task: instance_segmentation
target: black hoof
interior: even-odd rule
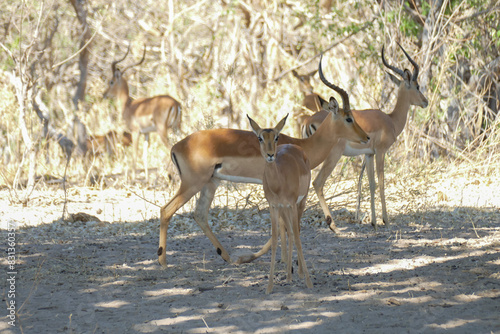
[[[339,231],[338,230],[331,216],[329,216],[326,218],[326,222],[329,227],[334,233],[338,234]]]
[[[326,222],[328,226],[330,226],[333,220],[331,216],[327,216],[326,218]]]

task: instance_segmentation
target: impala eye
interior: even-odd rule
[[[346,118],[346,120],[348,123],[352,123],[353,121],[354,120],[350,117]]]
[[[263,143],[261,142],[263,142],[263,138],[262,137],[258,137],[259,142]]]
[[[279,136],[279,135],[275,137],[275,142],[278,142]]]

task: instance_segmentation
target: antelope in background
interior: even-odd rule
[[[367,166],[371,199],[371,224],[376,229],[376,221],[374,195],[375,191],[374,164],[374,156],[376,161],[376,166],[382,210],[383,221],[387,226],[389,222],[386,209],[384,186],[384,162],[386,153],[396,140],[405,127],[408,111],[411,105],[427,108],[428,102],[427,98],[422,94],[417,80],[419,72],[419,67],[403,48],[398,44],[409,61],[413,66],[413,73],[406,69],[402,70],[394,66],[389,65],[385,59],[383,46],[381,56],[384,66],[391,70],[401,78],[399,79],[392,74],[387,72],[392,82],[399,86],[396,104],[392,112],[387,114],[378,109],[360,110],[352,110],[353,117],[372,140],[366,144],[354,143],[344,139],[341,140],[341,144],[334,147],[322,167],[313,183],[327,221],[333,221],[323,193],[324,184],[338,162],[341,156],[352,156],[365,155],[365,161],[362,166],[359,178],[356,216],[357,220],[359,217],[361,182],[365,167]],[[308,119],[305,124],[310,129],[320,125],[325,116],[320,112]],[[337,86],[330,87],[340,93]]]
[[[123,75],[130,68],[140,65],[145,60],[146,49],[145,47],[142,59],[137,63],[129,66],[121,71],[116,65],[126,58],[130,50],[130,44],[125,55],[122,59],[120,59],[112,62],[111,66],[112,74],[112,78],[106,91],[103,97],[114,97],[122,104],[122,115],[127,127],[132,134],[133,150],[133,177],[135,180],[136,162],[138,151],[138,141],[140,134],[144,134],[145,138],[143,156],[146,179],[148,181],[148,163],[147,152],[149,144],[149,134],[152,132],[157,132],[164,144],[168,147],[170,146],[168,136],[169,129],[179,128],[181,121],[181,114],[182,112],[180,103],[168,95],[162,95],[144,98],[132,99],[129,94],[128,84]]]
[[[175,212],[195,195],[200,193],[194,213],[194,219],[215,247],[219,255],[227,262],[232,262],[229,254],[213,233],[208,223],[208,213],[217,188],[221,180],[244,183],[261,183],[266,163],[261,155],[259,143],[254,133],[250,131],[231,129],[212,129],[195,132],[173,145],[171,152],[171,158],[178,170],[181,181],[178,191],[172,199],[160,209],[160,226],[158,256],[159,263],[166,268],[166,252],[168,228],[171,219]],[[324,161],[334,146],[338,145],[340,139],[345,139],[359,143],[366,143],[371,139],[357,124],[349,110],[339,110],[337,101],[332,97],[329,102],[327,116],[312,136],[304,139],[299,139],[280,134],[278,144],[294,144],[302,148],[309,159],[311,168],[315,168]],[[239,263],[248,262],[257,257],[252,255],[246,258],[241,257],[235,262]],[[348,96],[346,92],[342,96],[344,103],[348,103]],[[321,64],[320,60],[319,69],[320,77],[327,82],[322,75]],[[269,249],[270,241],[262,250]],[[261,250],[257,255],[263,255]]]
[[[121,138],[116,131],[112,130],[104,135],[92,135],[88,136],[87,141],[87,150],[90,154],[94,156],[101,155],[105,153],[111,156],[115,155],[117,151],[118,144],[120,144],[124,147],[130,146],[132,142],[132,135],[128,132],[123,132]]]
[[[305,206],[311,178],[311,171],[309,161],[303,150],[299,146],[291,144],[278,145],[279,136],[287,118],[288,114],[273,129],[263,129],[253,120],[248,116],[251,127],[259,141],[262,157],[266,162],[263,177],[263,185],[265,196],[269,204],[271,219],[271,240],[272,256],[269,283],[265,294],[271,293],[274,285],[274,275],[278,233],[279,229],[281,233],[281,247],[283,255],[286,247],[285,230],[288,234],[287,275],[287,282],[291,282],[292,270],[292,260],[293,244],[296,246],[299,263],[299,275],[305,278],[307,287],[312,288],[312,284],[304,259],[300,237],[300,222]],[[279,226],[280,217],[285,225]],[[294,243],[291,239],[293,235]]]
[[[311,72],[303,75],[299,75],[295,70],[292,70],[292,74],[299,80],[299,87],[304,96],[301,107],[294,112],[294,118],[296,119],[298,126],[298,131],[304,139],[307,136],[305,131],[309,131],[304,125],[309,118],[315,115],[311,116],[306,112],[311,111],[316,113],[327,108],[329,102],[322,98],[319,94],[315,93],[310,81],[312,76],[318,71],[316,70]],[[326,111],[320,115],[324,116],[321,121],[326,117],[327,113]],[[316,126],[316,122],[310,123],[312,127]],[[314,127],[314,131],[318,130]]]

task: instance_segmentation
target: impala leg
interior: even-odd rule
[[[270,294],[272,291],[274,283],[274,278],[275,264],[277,247],[278,231],[278,225],[279,213],[278,208],[274,207],[270,207],[271,219],[271,232],[272,238],[271,236],[272,247],[271,245],[272,251],[271,264],[268,287],[267,286],[266,294]]]
[[[195,195],[199,191],[196,189],[185,187],[181,186],[176,195],[165,205],[160,209],[160,234],[159,238],[158,259],[159,263],[162,267],[166,267],[166,251],[167,237],[168,227],[170,223],[171,218],[180,207],[181,207]]]
[[[143,146],[143,161],[145,172],[146,182],[148,182],[149,178],[148,161],[148,157],[149,139],[149,133],[145,133],[145,138]]]
[[[133,147],[132,166],[132,179],[135,180],[136,176],[136,162],[138,154],[138,149],[140,133],[141,132],[135,131],[132,132]]]
[[[377,229],[376,223],[375,202],[375,187],[376,187],[374,175],[374,155],[370,154],[365,156],[366,159],[367,171],[369,182],[370,193],[371,211],[371,223],[375,230]]]
[[[292,264],[293,242],[293,233],[291,223],[292,225],[291,209],[289,208],[282,208],[281,210],[282,212],[281,216],[285,225],[287,230],[288,248],[286,260],[287,270],[287,282],[291,282],[292,278]],[[282,240],[282,244],[286,244],[286,240]]]
[[[297,206],[297,214],[298,228],[300,234],[301,226],[301,218],[303,214],[305,208],[306,200],[307,197],[304,197],[299,203]],[[300,278],[304,277],[304,270],[301,264],[299,262],[298,273]]]
[[[218,186],[218,180],[213,178],[205,184],[200,193],[200,197],[197,203],[194,214],[194,218],[197,223],[200,227],[204,233],[209,239],[215,247],[217,252],[225,261],[229,263],[231,262],[229,254],[224,248],[217,238],[213,233],[208,223],[208,217],[209,209],[214,197],[216,190]]]
[[[339,160],[345,147],[341,145],[337,145],[330,153],[326,160],[324,161],[322,166],[318,174],[313,182],[313,185],[319,200],[321,206],[325,216],[326,222],[329,225],[330,229],[336,233],[338,233],[338,230],[332,218],[332,216],[323,193],[323,188],[326,181],[335,167]]]
[[[362,188],[362,179],[366,165],[366,159],[365,157],[362,164],[358,182],[358,188],[357,203],[356,207],[355,220],[358,221],[359,221],[360,204],[361,200]]]
[[[300,238],[299,223],[297,212],[297,208],[294,204],[292,207],[293,213],[292,211],[291,218],[293,219],[292,223],[293,235],[297,252],[299,265],[303,270],[306,282],[306,286],[309,288],[313,288],[313,285],[308,272],[304,257]]]
[[[389,222],[386,209],[385,192],[385,184],[384,167],[385,151],[384,153],[380,153],[376,155],[376,166],[377,176],[379,188],[380,196],[382,207],[382,216],[384,224],[388,226]]]
[[[280,240],[281,248],[281,262],[285,262],[285,261],[287,254],[287,237],[286,235],[290,233],[290,231],[283,216],[281,215],[280,214],[279,221]],[[290,246],[289,244],[288,247]]]
[[[237,264],[247,263],[251,262],[260,257],[268,252],[271,247],[272,243],[272,238],[270,238],[264,246],[258,252],[250,254],[241,255],[234,263]],[[286,229],[286,226],[281,216],[280,218],[280,233],[281,233],[282,230]],[[287,251],[283,252],[286,247],[282,246],[282,250],[281,257],[282,261],[284,262],[286,257],[286,252]],[[282,238],[284,237],[280,234]],[[286,230],[287,232],[288,234],[288,230]],[[283,245],[283,240],[282,243],[281,244]]]

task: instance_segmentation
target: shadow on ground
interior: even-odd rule
[[[314,286],[311,290],[294,274],[293,283],[287,283],[283,265],[279,264],[274,293],[268,296],[264,293],[268,280],[270,253],[251,263],[238,266],[226,263],[218,256],[210,242],[199,230],[170,237],[167,246],[168,269],[163,270],[156,263],[158,220],[107,224],[65,225],[61,222],[17,230],[18,252],[16,299],[18,307],[17,328],[26,333],[255,333],[273,333],[290,332],[303,333],[356,332],[384,333],[419,332],[487,333],[500,331],[500,217],[498,211],[459,208],[452,211],[432,211],[395,216],[390,226],[380,228],[376,233],[369,224],[354,224],[338,218],[341,233],[336,235],[324,226],[312,226],[304,219],[302,231],[304,253]],[[258,230],[241,231],[222,228],[215,233],[231,254],[256,250],[267,241],[269,234]],[[9,326],[2,325],[4,333],[16,332]]]

